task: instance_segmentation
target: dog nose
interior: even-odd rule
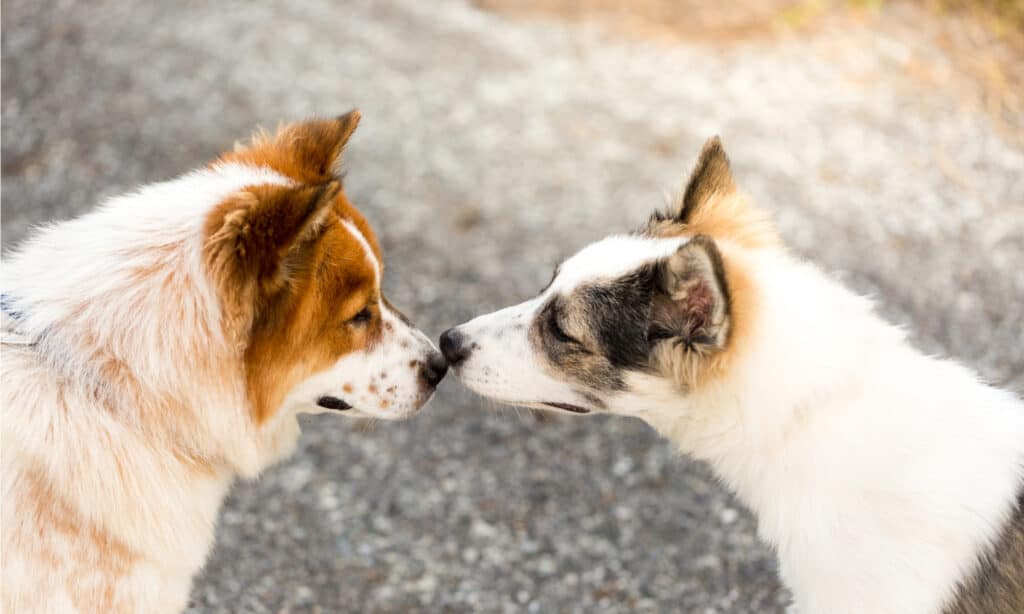
[[[421,368],[421,376],[431,387],[436,387],[444,377],[447,372],[448,364],[443,355],[437,352],[432,352]]]
[[[469,356],[471,352],[471,347],[465,341],[463,335],[453,328],[444,332],[440,338],[440,347],[442,352],[447,360],[449,365],[453,366],[457,366],[466,360]]]

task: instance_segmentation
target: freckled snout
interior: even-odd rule
[[[444,356],[447,360],[447,364],[453,367],[457,367],[467,359],[472,351],[472,347],[465,335],[459,332],[457,328],[451,328],[444,332],[440,338],[440,349]]]
[[[433,351],[421,366],[420,377],[432,388],[436,387],[442,380],[446,374],[448,369],[448,363],[444,356],[439,352]]]

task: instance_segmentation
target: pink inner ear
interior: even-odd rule
[[[682,306],[691,332],[702,328],[707,325],[713,309],[714,295],[709,285],[703,282],[699,282],[687,291],[686,295],[682,300]]]

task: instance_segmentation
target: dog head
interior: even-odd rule
[[[304,411],[334,411],[345,415],[394,419],[409,416],[427,401],[447,370],[444,359],[427,338],[387,301],[380,289],[384,272],[380,246],[365,219],[346,198],[337,170],[343,149],[359,119],[357,111],[336,119],[310,121],[284,126],[274,135],[260,135],[212,165],[213,172],[236,173],[239,167],[268,169],[280,180],[247,186],[225,198],[206,218],[203,233],[203,261],[223,304],[225,327],[242,349],[247,391],[259,424],[284,407]]]
[[[734,187],[728,160],[717,137],[706,144],[679,204],[668,214],[655,214],[646,228],[634,234],[613,236],[589,245],[556,267],[550,283],[533,299],[475,319],[443,333],[440,346],[458,378],[474,392],[511,404],[578,414],[602,411],[636,414],[654,406],[666,396],[692,391],[726,368],[727,359],[743,330],[749,299],[742,268],[741,251],[775,242],[775,233]]]

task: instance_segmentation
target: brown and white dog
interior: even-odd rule
[[[381,294],[382,252],[366,220],[345,197],[337,170],[342,150],[360,118],[354,111],[340,118],[300,122],[257,137],[202,169],[110,200],[88,215],[39,230],[6,261],[3,274],[2,456],[2,608],[4,612],[176,612],[186,605],[192,576],[202,567],[212,543],[218,510],[235,476],[251,477],[292,451],[299,435],[297,413],[330,411],[342,415],[397,419],[410,416],[428,400],[447,369],[442,356]]]
[[[557,267],[549,285],[535,298],[462,324],[442,335],[441,346],[459,380],[477,393],[508,403],[580,415],[605,411],[642,418],[684,451],[706,461],[758,516],[760,533],[778,552],[782,573],[802,614],[1019,614],[1024,612],[1024,404],[1011,395],[983,384],[974,374],[953,362],[923,355],[909,346],[902,331],[876,317],[869,302],[785,250],[770,222],[734,185],[727,158],[717,138],[708,142],[678,206],[667,214],[656,214],[645,229],[592,243]]]

